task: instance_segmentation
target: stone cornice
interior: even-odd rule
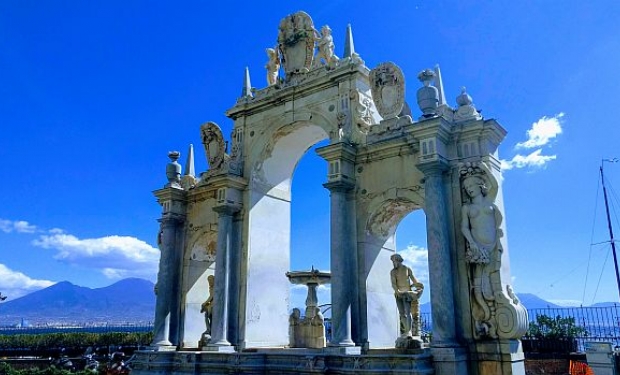
[[[328,182],[323,184],[324,187],[332,192],[344,192],[352,190],[355,186],[355,182],[348,179],[337,179],[339,180],[330,181]]]
[[[449,164],[447,160],[440,158],[441,159],[430,160],[432,161],[421,162],[416,165],[417,168],[424,173],[425,176],[441,175],[442,174],[449,169]]]
[[[268,108],[279,105],[294,98],[302,98],[311,94],[323,91],[329,87],[338,86],[337,82],[343,81],[351,78],[359,74],[367,80],[369,69],[362,64],[349,63],[331,70],[326,70],[323,68],[311,71],[303,76],[299,76],[293,79],[298,79],[299,83],[293,83],[285,84],[280,89],[273,86],[257,91],[254,98],[246,98],[240,101],[233,107],[226,111],[226,116],[235,120],[240,117],[245,116],[249,116],[255,113],[261,112]]]
[[[447,144],[452,137],[453,124],[442,117],[435,117],[428,119],[415,123],[416,126],[407,127],[407,132],[415,137],[415,138],[420,140],[433,137],[441,141],[442,143]]]
[[[419,150],[419,141],[412,136],[401,136],[377,142],[372,143],[358,149],[356,163],[362,163],[398,156],[409,155],[417,153]]]
[[[213,189],[217,189],[225,187],[235,189],[239,191],[245,190],[248,184],[248,182],[245,178],[238,176],[230,174],[221,174],[223,175],[210,176],[206,186]]]
[[[316,150],[317,154],[322,157],[327,161],[342,160],[348,161],[352,163],[355,162],[357,151],[355,147],[347,143],[341,142],[318,148]]]
[[[160,204],[165,201],[180,201],[184,202],[187,201],[187,192],[183,189],[171,187],[167,187],[165,188],[153,191],[153,193],[156,197]]]

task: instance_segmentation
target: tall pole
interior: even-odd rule
[[[611,221],[607,195],[603,171],[603,163],[606,161],[613,162],[617,162],[619,159],[603,159],[601,164],[600,171],[603,190],[606,213],[610,238],[614,260],[614,263],[619,296],[620,296],[620,274],[618,266],[617,256],[616,251],[612,225]]]

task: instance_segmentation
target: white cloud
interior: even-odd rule
[[[33,241],[33,245],[43,248],[56,250],[54,258],[62,262],[88,268],[96,269],[110,279],[119,279],[129,277],[140,277],[153,279],[157,271],[160,252],[145,242],[136,238],[127,236],[108,236],[99,238],[81,239],[69,234],[56,231],[52,234],[44,235]]]
[[[556,159],[558,155],[542,155],[542,149],[538,149],[527,155],[518,154],[510,160],[501,160],[501,166],[502,170],[508,170],[516,168],[517,169],[529,167],[542,168],[549,162]]]
[[[526,132],[527,136],[527,140],[517,143],[515,149],[536,149],[532,152],[526,155],[522,154],[517,154],[510,160],[501,160],[501,166],[504,171],[513,169],[530,168],[541,168],[551,161],[556,159],[558,155],[542,155],[543,147],[549,145],[550,142],[563,132],[561,121],[565,114],[561,112],[555,116],[551,117],[544,116],[533,124],[530,129]]]
[[[403,263],[408,266],[412,269],[415,276],[418,280],[427,286],[429,281],[428,260],[428,249],[411,244],[409,244],[406,249],[398,252],[402,257],[404,261]]]
[[[527,136],[527,140],[523,142],[517,143],[516,148],[519,149],[528,149],[535,148],[547,145],[552,140],[562,133],[562,128],[560,119],[564,116],[564,112],[550,118],[548,117],[544,116],[536,122],[532,124],[531,128],[526,132]]]
[[[3,264],[0,264],[0,292],[4,295],[11,299],[15,299],[27,294],[50,286],[56,283],[54,281],[46,280],[33,279],[23,273],[16,271],[10,269]]]
[[[19,221],[13,221],[4,219],[0,219],[0,231],[7,233],[15,232],[20,233],[34,233],[37,231],[37,227],[25,221],[17,220]]]

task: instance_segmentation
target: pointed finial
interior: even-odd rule
[[[435,75],[435,87],[437,88],[439,96],[439,100],[438,105],[443,105],[447,104],[446,101],[445,96],[442,79],[439,65],[437,64],[434,69]]]
[[[245,71],[244,83],[241,96],[244,97],[253,97],[251,89],[250,77],[249,68],[247,67],[246,66]]]
[[[346,30],[346,36],[344,50],[344,54],[343,58],[353,58],[353,56],[357,55],[355,52],[354,47],[351,24],[348,24]]]
[[[185,167],[185,175],[195,177],[194,155],[193,145],[194,144],[189,144],[188,154]]]

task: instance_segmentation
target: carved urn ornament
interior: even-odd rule
[[[166,175],[170,186],[180,187],[181,177],[181,165],[177,161],[181,154],[177,151],[170,151],[167,156],[170,158],[171,162],[167,164],[166,169]]]
[[[437,88],[429,84],[435,78],[435,74],[431,69],[427,69],[419,73],[418,78],[423,84],[424,86],[417,91],[417,103],[425,118],[436,116],[439,100],[439,94]]]
[[[399,116],[405,104],[405,83],[404,76],[400,68],[392,62],[385,62],[370,71],[371,92],[378,112],[385,119],[393,118]]]

